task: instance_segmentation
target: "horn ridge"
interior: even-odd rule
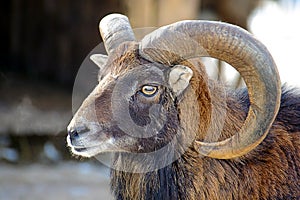
[[[188,58],[211,55],[210,56],[224,61],[232,65],[238,71],[244,79],[248,89],[250,102],[250,106],[247,117],[240,131],[228,139],[218,142],[211,143],[198,141],[195,141],[195,145],[200,154],[214,158],[223,159],[230,159],[244,155],[261,143],[266,136],[278,112],[280,103],[281,91],[281,85],[279,76],[275,62],[265,46],[245,30],[237,26],[226,23],[196,20],[189,20],[179,22],[166,26],[160,28],[146,36],[140,43],[140,55],[156,62],[164,62],[168,59],[171,63],[175,63],[180,58]],[[188,38],[191,40],[193,45],[196,43],[199,48],[183,44]],[[166,53],[166,51],[174,52],[180,54],[175,56],[170,53]],[[176,45],[170,43],[170,41],[175,41]],[[175,49],[177,45],[180,49]],[[184,39],[179,38],[183,35]]]

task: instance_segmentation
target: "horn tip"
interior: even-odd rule
[[[119,45],[124,42],[129,41],[135,41],[135,37],[133,32],[128,18],[124,15],[116,13],[112,14],[110,14],[106,16],[100,21],[99,26],[100,33],[103,40],[105,44],[105,47],[108,53],[110,53]]]
[[[112,13],[114,14],[110,14],[101,19],[99,23],[99,28],[102,38],[107,37],[110,33],[110,31],[107,31],[111,29],[111,27],[115,27],[118,28],[115,26],[122,24],[120,21],[124,23],[125,24],[129,23],[129,18],[128,20],[127,16],[117,13]]]

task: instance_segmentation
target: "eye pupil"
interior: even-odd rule
[[[151,96],[155,94],[157,90],[157,87],[148,85],[146,85],[142,87],[141,92],[146,96]]]

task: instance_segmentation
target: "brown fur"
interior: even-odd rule
[[[125,172],[112,170],[112,189],[117,199],[159,199],[162,197],[165,199],[295,199],[300,198],[300,132],[289,132],[289,121],[283,123],[280,118],[277,118],[272,127],[266,139],[255,149],[246,155],[236,159],[224,160],[213,159],[199,155],[192,145],[177,161],[162,169],[142,174]],[[219,140],[227,138],[233,135],[239,130],[242,125],[247,113],[249,104],[246,94],[227,92],[229,93],[226,97],[226,118],[224,126],[217,118],[218,115],[212,117],[212,108],[214,108],[216,113],[223,112],[221,107],[224,100],[223,95],[220,95],[224,90],[223,86],[209,80],[202,66],[196,69],[191,63],[185,61],[181,63],[188,66],[193,69],[194,73],[190,87],[186,92],[177,106],[180,121],[185,131],[185,137],[193,136],[193,131],[197,131],[196,139],[203,140],[206,136],[208,130],[210,126],[214,126],[213,129],[217,129],[223,126]],[[296,109],[295,112],[300,113],[300,95],[295,95],[298,101],[288,107],[282,108],[279,113],[279,117],[292,109]],[[140,163],[132,163],[130,158],[125,155],[117,154],[114,162],[131,165],[137,165]],[[171,177],[167,185],[162,184],[162,176]],[[197,123],[191,123],[191,119],[196,118],[200,118]],[[299,130],[300,118],[297,118],[299,123],[295,125]],[[196,103],[195,100],[194,96],[198,97]]]

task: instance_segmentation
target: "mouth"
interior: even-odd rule
[[[95,155],[96,155],[95,151],[97,148],[97,146],[91,146],[91,147],[78,143],[80,144],[75,144],[79,142],[74,142],[71,138],[69,134],[67,137],[67,144],[69,148],[70,146],[71,152],[75,155],[77,155],[85,157],[91,157]]]
[[[107,141],[103,141],[98,143],[95,143],[89,146],[90,145],[85,145],[81,142],[76,140],[77,141],[72,140],[69,134],[67,137],[67,144],[69,148],[70,146],[71,152],[75,155],[76,155],[84,157],[91,157],[95,156],[100,153],[104,152],[109,151],[111,145],[109,145],[113,143],[112,139],[108,139]]]
[[[88,148],[86,147],[74,147],[74,146],[70,148],[74,149],[73,152],[83,152],[88,151]]]

